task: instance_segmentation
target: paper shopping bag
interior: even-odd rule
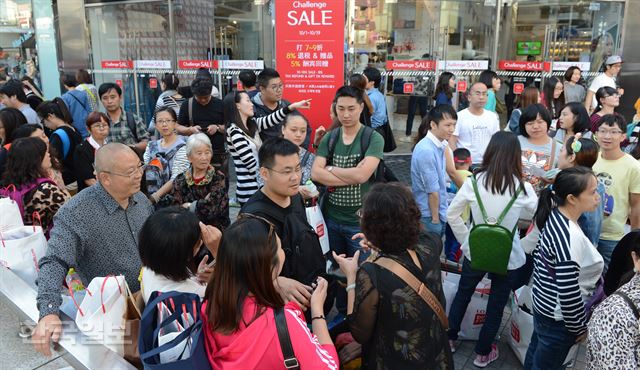
[[[127,294],[125,286],[125,279],[123,275],[115,276],[111,275],[106,277],[97,277],[92,280],[86,289],[94,293],[90,296],[86,295],[80,305],[75,321],[79,329],[86,335],[109,348],[122,356],[124,355],[124,345],[125,323],[123,319],[126,308]]]
[[[5,232],[0,232],[0,265],[11,270],[18,276],[32,287],[36,287],[36,281],[39,271],[38,262],[46,253],[48,245],[41,226],[22,226]]]
[[[477,340],[481,329],[486,317],[486,308],[491,287],[491,280],[485,276],[476,287],[475,291],[471,298],[460,327],[458,338],[462,340]],[[442,281],[446,302],[446,311],[448,315],[452,303],[457,292],[461,275],[454,272],[442,271]]]
[[[330,250],[329,243],[328,231],[326,223],[323,217],[322,212],[320,207],[317,203],[315,206],[310,207],[306,207],[306,215],[308,222],[312,227],[318,236],[319,241],[321,245],[323,254],[327,254]]]
[[[0,232],[6,232],[10,230],[20,228],[24,226],[23,221],[18,204],[15,201],[8,197],[4,198],[0,198]]]

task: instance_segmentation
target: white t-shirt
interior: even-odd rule
[[[201,284],[193,278],[188,279],[180,282],[171,280],[162,275],[157,274],[147,267],[143,267],[141,287],[143,297],[145,302],[148,302],[150,296],[153,291],[165,292],[174,291],[198,294],[200,297],[204,297],[206,285]]]
[[[594,93],[592,100],[592,106],[593,108],[597,107],[598,103],[595,94],[599,88],[606,86],[613,87],[611,88],[616,88],[616,81],[614,77],[610,77],[604,73],[603,73],[594,78],[594,79],[589,87],[589,91]]]
[[[485,109],[481,115],[473,115],[468,108],[459,112],[456,126],[453,135],[458,136],[457,148],[465,148],[470,151],[473,165],[482,163],[484,153],[493,134],[500,130],[500,126],[498,117],[496,113]]]

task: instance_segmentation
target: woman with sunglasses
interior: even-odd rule
[[[205,331],[205,344],[212,369],[232,368],[237,369],[285,369],[293,361],[290,357],[285,361],[278,330],[283,329],[287,331],[297,364],[303,369],[339,369],[338,356],[329,334],[323,308],[327,290],[327,281],[319,277],[311,298],[311,317],[312,333],[307,327],[302,309],[294,302],[285,303],[275,284],[283,266],[285,255],[273,224],[258,216],[248,216],[240,219],[226,230],[218,248],[215,267],[205,293],[207,302],[202,308]],[[276,318],[283,316],[286,326],[276,322]]]
[[[262,143],[259,133],[282,122],[287,114],[299,108],[309,108],[309,100],[303,100],[292,104],[263,117],[254,118],[254,106],[246,91],[236,91],[227,95],[223,101],[224,122],[227,126],[227,143],[229,151],[232,156],[236,171],[237,182],[236,197],[241,206],[259,189],[259,166],[257,153]]]
[[[596,133],[598,127],[598,123],[602,117],[608,114],[619,114],[614,111],[620,105],[620,96],[617,89],[607,86],[605,86],[598,89],[595,95],[598,105],[590,117],[591,127],[591,132]]]
[[[176,291],[197,294],[204,298],[206,285],[213,267],[205,250],[204,257],[198,261],[198,257],[201,253],[201,249],[206,248],[215,257],[220,238],[221,232],[214,227],[201,224],[196,215],[179,207],[168,207],[154,213],[145,221],[139,234],[138,249],[143,267],[141,273],[141,289],[143,298],[146,303],[152,292],[157,291],[161,292]]]

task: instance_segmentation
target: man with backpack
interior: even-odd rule
[[[89,134],[86,124],[86,120],[89,113],[93,112],[88,94],[84,91],[80,89],[76,89],[78,83],[74,75],[68,74],[61,76],[60,80],[67,91],[61,97],[72,116],[72,125],[82,136],[82,138],[87,138]]]
[[[248,214],[265,218],[275,226],[276,232],[280,238],[286,257],[281,275],[278,279],[278,285],[283,295],[289,300],[295,300],[303,307],[308,307],[312,290],[311,286],[320,275],[324,275],[326,267],[326,261],[317,234],[307,221],[305,209],[302,196],[298,192],[301,175],[301,167],[298,147],[293,143],[283,138],[270,138],[262,145],[259,151],[260,174],[264,182],[264,186],[251,197],[241,210],[240,217]]]
[[[98,94],[103,105],[110,120],[110,124],[109,135],[107,139],[109,143],[121,143],[129,146],[141,157],[145,150],[149,139],[149,135],[147,131],[146,126],[141,119],[131,112],[127,112],[121,107],[122,97],[122,90],[116,83],[103,83],[99,88]]]
[[[352,239],[353,235],[360,233],[359,220],[357,213],[362,205],[362,199],[371,186],[372,178],[383,156],[384,141],[381,135],[360,123],[359,119],[363,106],[363,99],[362,92],[350,86],[343,86],[338,90],[334,99],[336,106],[337,117],[342,126],[336,129],[337,138],[333,131],[326,134],[320,144],[312,169],[312,179],[317,182],[327,187],[322,211],[327,223],[331,248],[338,254],[344,254],[351,257],[359,247],[359,242]],[[361,139],[365,134],[370,139],[364,144]],[[368,146],[363,156],[361,152],[363,144]],[[332,137],[338,140],[329,145]]]

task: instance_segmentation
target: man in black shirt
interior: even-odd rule
[[[198,77],[191,83],[191,90],[194,96],[186,100],[182,103],[178,117],[178,123],[177,130],[179,134],[186,136],[200,132],[206,133],[209,137],[211,141],[213,151],[212,164],[228,176],[228,157],[225,147],[225,127],[223,117],[223,107],[222,100],[211,96],[213,82],[207,78]]]

